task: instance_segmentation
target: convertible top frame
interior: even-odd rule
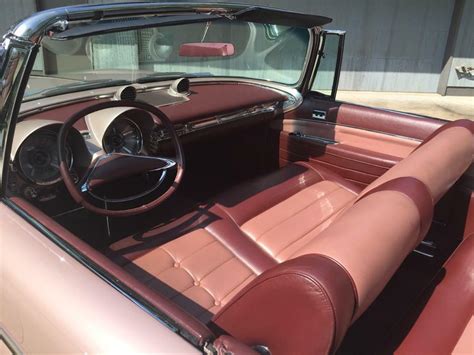
[[[40,12],[20,22],[9,30],[6,37],[13,37],[33,43],[39,43],[42,37],[49,32],[58,33],[68,30],[68,22],[89,20],[95,21],[112,18],[127,16],[164,15],[193,14],[214,15],[232,20],[236,20],[261,23],[266,23],[307,28],[312,28],[325,25],[331,22],[331,18],[263,7],[248,6],[240,4],[218,4],[204,3],[200,4],[172,3],[134,3],[132,4],[92,5],[82,5],[57,8]],[[122,29],[127,29],[129,25],[125,20]],[[83,35],[91,35],[95,33],[92,28],[90,33]],[[183,22],[187,21],[183,15]],[[205,15],[202,20],[206,21]]]

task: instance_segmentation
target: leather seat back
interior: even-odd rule
[[[359,317],[368,307],[382,290],[406,257],[422,240],[432,219],[433,204],[428,190],[424,184],[414,178],[401,178],[384,183],[374,190],[360,199],[329,227],[310,242],[295,253],[293,257],[314,253],[322,254],[338,262],[347,272],[353,282],[357,299],[354,318]]]
[[[460,120],[446,124],[438,129],[430,136],[407,157],[397,164],[376,180],[361,192],[361,197],[378,186],[390,180],[400,177],[413,177],[424,183],[430,191],[434,202],[436,203],[462,175],[468,168],[471,165],[474,151],[474,142],[473,138],[474,124],[471,120]]]
[[[265,346],[273,355],[284,354],[323,354],[335,351],[351,322],[355,304],[355,296],[351,279],[344,269],[330,258],[320,255],[306,255],[285,262],[261,274],[229,302],[213,319],[213,324],[251,347]]]

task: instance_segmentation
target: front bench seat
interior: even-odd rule
[[[126,238],[111,245],[109,255],[114,261],[152,288],[170,298],[199,319],[207,322],[242,288],[264,271],[273,267],[286,255],[295,250],[306,238],[327,228],[340,212],[357,198],[360,188],[322,167],[297,162],[264,177],[256,179],[219,197],[220,203],[214,203],[182,217],[168,225],[156,228],[143,235]],[[277,218],[269,216],[266,226],[270,232],[259,238],[262,248],[242,232],[242,225],[266,210],[279,214]],[[270,238],[280,228],[286,228],[286,238]]]
[[[273,354],[297,353],[325,353],[335,351],[350,324],[370,305],[408,254],[423,238],[431,222],[433,205],[454,183],[471,164],[473,151],[472,127],[464,123],[448,124],[406,159],[372,184],[361,193],[348,182],[322,168],[304,163],[293,164],[267,177],[243,186],[217,198],[216,203],[198,213],[194,226],[180,237],[167,243],[164,235],[178,231],[175,227],[163,232],[158,228],[150,238],[129,238],[112,245],[111,249],[125,268],[202,320],[207,321],[212,317],[211,324],[220,332],[227,333],[247,344],[267,346]],[[440,160],[428,166],[429,172],[418,169],[434,158],[431,149],[436,150]]]

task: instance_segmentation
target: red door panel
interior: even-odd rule
[[[284,119],[276,124],[275,128],[280,131],[279,144],[280,165],[284,165],[290,161],[305,160],[316,161],[361,186],[366,186],[411,152],[425,138],[445,122],[444,121],[338,102],[328,101],[309,96],[298,109],[285,114]]]

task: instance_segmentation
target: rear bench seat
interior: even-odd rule
[[[471,164],[473,151],[472,122],[459,121],[444,126],[405,159],[362,191],[355,186],[320,166],[303,163],[292,164],[272,174],[240,186],[217,198],[209,205],[168,225],[158,228],[143,236],[126,238],[111,246],[111,254],[115,261],[156,291],[168,297],[199,319],[249,345],[267,346],[273,354],[298,353],[328,353],[336,349],[350,324],[368,308],[406,257],[424,237],[431,223],[433,205],[440,199]]]

